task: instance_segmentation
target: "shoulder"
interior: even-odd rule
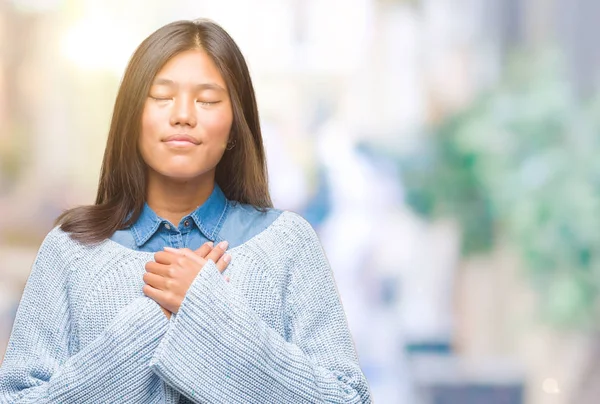
[[[70,237],[68,233],[62,230],[60,226],[54,226],[45,237],[40,246],[38,255],[45,254],[49,254],[54,256],[59,255],[63,255],[63,253],[69,250],[71,245],[74,241]]]
[[[317,244],[321,244],[315,230],[309,222],[303,217],[297,213],[285,210],[280,212],[280,214],[267,230],[272,233],[273,236],[286,240],[286,244],[290,247],[305,247]]]
[[[228,201],[228,212],[227,214],[228,218],[233,218],[242,223],[246,223],[259,225],[262,223],[272,223],[284,211],[273,208],[259,208],[249,204],[245,204],[234,201]]]
[[[272,225],[281,226],[291,225],[292,226],[298,225],[305,229],[307,227],[312,228],[308,221],[298,214],[291,211],[274,208],[266,208],[262,209],[254,206],[233,201],[229,201],[228,215],[228,219],[234,219],[241,223],[250,224],[258,226],[264,226],[265,229]]]
[[[229,211],[220,232],[220,237],[229,241],[231,246],[240,245],[260,234],[264,237],[275,237],[285,241],[288,246],[297,244],[302,240],[314,242],[319,242],[315,231],[308,221],[298,214],[294,212],[273,208],[259,209],[251,205],[234,202],[230,202]]]
[[[60,226],[56,226],[47,233],[38,250],[35,259],[31,268],[27,284],[35,288],[39,285],[52,285],[56,286],[62,284],[66,281],[68,272],[66,269],[73,258],[77,255],[75,252],[76,243],[70,238],[69,234],[61,229]]]
[[[294,235],[302,237],[316,237],[316,233],[314,229],[310,223],[304,217],[299,214],[295,212],[289,211],[282,211],[280,216],[277,222],[278,227]]]
[[[282,210],[271,208],[261,209],[251,205],[229,201],[226,216],[221,225],[219,232],[219,236],[220,240],[226,240],[230,242],[230,246],[234,246],[242,244],[271,227],[278,219],[282,213]]]
[[[73,239],[70,234],[62,229],[59,225],[51,229],[42,242],[38,251],[36,260],[44,259],[45,260],[50,259],[54,261],[59,260],[69,261],[86,253],[86,251],[95,249],[97,245],[85,245]]]
[[[290,273],[295,273],[302,277],[313,272],[314,268],[321,268],[329,265],[325,253],[324,249],[316,232],[312,225],[303,216],[291,211],[283,211],[277,219],[263,234],[261,241],[267,245],[276,247],[274,253],[278,261],[287,263],[286,270]]]

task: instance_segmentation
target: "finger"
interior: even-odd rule
[[[169,276],[169,271],[170,265],[160,264],[156,262],[152,261],[150,261],[145,264],[145,270],[148,272],[164,277]]]
[[[163,307],[159,305],[159,306],[164,313],[167,318],[170,319],[172,314],[172,313]]]
[[[222,255],[222,257],[216,263],[216,265],[220,272],[223,272],[231,261],[231,255],[227,253],[226,253]]]
[[[175,249],[174,249],[170,247],[164,247],[165,250],[169,252],[174,252],[172,253],[176,254],[181,257],[182,256],[191,260],[195,262],[199,265],[202,266],[204,265],[206,261],[202,258],[196,254],[197,253],[187,248]]]
[[[219,260],[223,255],[227,249],[228,245],[228,241],[222,241],[215,247],[213,249],[206,257],[206,261],[207,260],[211,259],[213,262],[217,263]]]
[[[157,303],[164,308],[168,310],[166,302],[167,302],[167,292],[165,292],[159,289],[153,288],[154,287],[148,285],[144,285],[142,288],[143,293],[147,296],[154,300]]]
[[[154,254],[154,258],[157,263],[168,265],[173,263],[176,259],[176,255],[178,255],[173,251],[159,251]],[[178,250],[174,249],[172,249],[176,251]]]
[[[171,280],[162,276],[150,272],[147,272],[143,275],[143,279],[146,284],[153,287],[153,288],[162,290],[166,291],[170,289],[171,285]]]
[[[204,243],[201,247],[196,250],[195,251],[196,254],[204,259],[213,248],[213,242],[211,241],[208,242]]]
[[[185,255],[184,249],[185,250],[187,249],[183,248],[174,248],[166,246],[162,248],[167,252],[179,255]]]

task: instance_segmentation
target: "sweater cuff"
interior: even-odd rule
[[[108,327],[107,332],[119,341],[131,338],[136,339],[136,335],[152,334],[161,335],[166,332],[169,322],[159,306],[155,301],[148,297],[136,298],[136,301],[123,309]]]
[[[198,324],[198,318],[205,317],[216,309],[215,305],[222,307],[229,305],[227,297],[230,286],[212,260],[208,261],[193,281],[180,306],[178,312],[173,314],[169,322],[169,327],[162,339],[149,363],[150,368],[158,375],[169,382],[169,376],[177,378],[177,374],[168,374],[169,370],[176,370],[181,366],[185,367],[185,362],[193,359],[185,354],[194,350],[188,345],[200,342],[204,331],[204,324]],[[188,346],[178,346],[178,344],[185,344]]]

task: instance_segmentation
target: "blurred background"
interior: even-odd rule
[[[155,29],[173,20],[206,17],[217,21],[233,36],[247,58],[256,88],[267,151],[272,194],[276,207],[302,213],[317,230],[330,260],[362,365],[377,403],[466,404],[583,404],[600,402],[600,378],[600,231],[595,222],[600,211],[600,99],[598,90],[600,47],[594,44],[600,35],[600,2],[589,0],[218,0],[0,0],[0,360],[6,347],[21,294],[40,243],[63,208],[93,202],[114,99],[125,65],[137,45]]]

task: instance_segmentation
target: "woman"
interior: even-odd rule
[[[163,26],[147,38],[133,54],[118,92],[108,138],[95,205],[79,207],[65,212],[41,245],[22,297],[0,374],[0,403],[220,403],[371,402],[368,386],[361,371],[328,263],[313,228],[297,214],[272,209],[268,190],[264,154],[254,92],[245,61],[235,43],[221,27],[209,21],[182,21]]]

